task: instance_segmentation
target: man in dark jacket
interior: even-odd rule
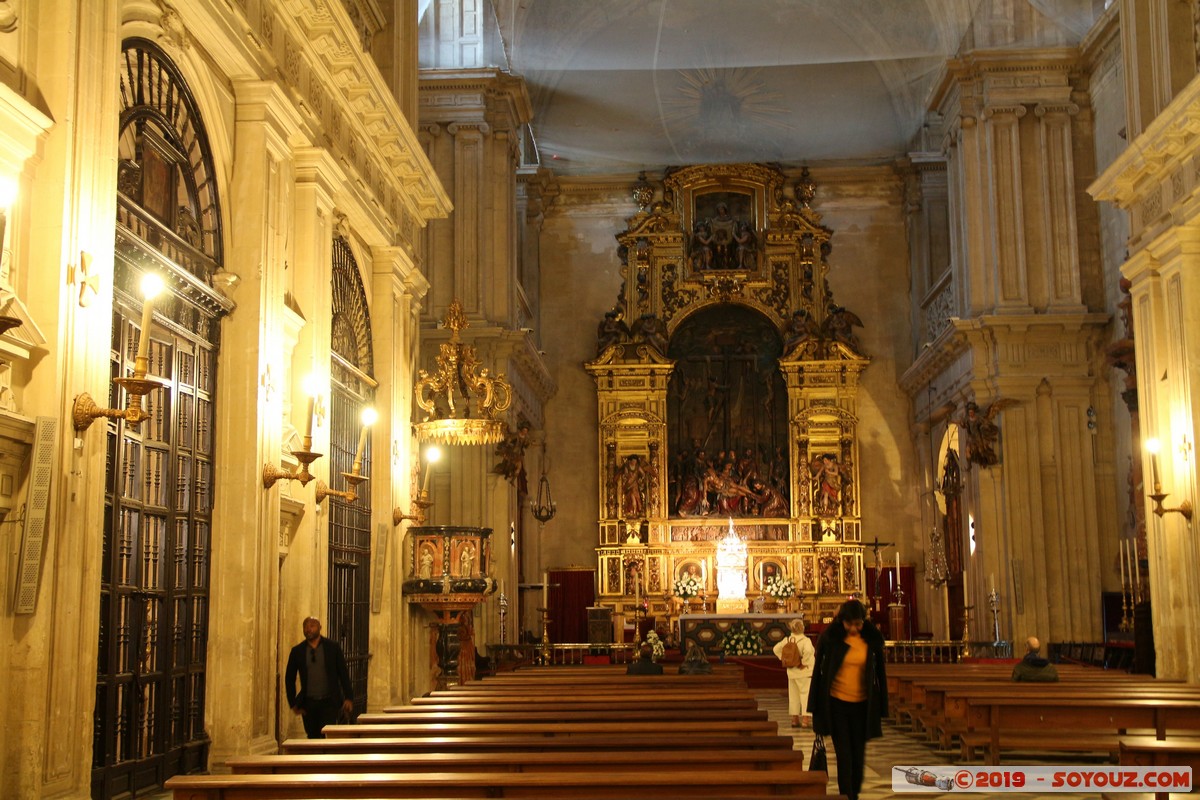
[[[336,642],[321,636],[321,622],[311,616],[303,621],[304,640],[291,649],[284,678],[289,705],[295,714],[302,716],[306,733],[309,739],[325,738],[322,731],[325,726],[336,722],[340,710],[349,715],[353,706],[351,699],[353,692],[343,651]],[[300,689],[298,694],[294,683],[298,675],[300,682]]]
[[[1015,665],[1010,678],[1014,681],[1047,682],[1057,682],[1059,678],[1055,666],[1046,659],[1040,656],[1040,641],[1035,637],[1029,637],[1026,642],[1027,650],[1023,659]]]
[[[882,718],[888,714],[888,703],[883,636],[866,617],[865,607],[858,600],[850,600],[843,604],[836,618],[825,630],[818,641],[807,707],[813,718],[813,729],[816,734],[831,736],[836,754],[839,792],[852,800],[857,800],[864,776],[866,741],[882,736]]]

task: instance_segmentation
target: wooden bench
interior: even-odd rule
[[[1136,698],[1173,700],[1178,699],[1193,699],[1200,703],[1200,689],[1180,684],[1150,685],[1124,684],[1119,687],[1103,685],[1068,685],[1052,684],[967,685],[957,684],[947,686],[933,685],[924,687],[921,710],[917,714],[922,723],[944,747],[949,747],[952,739],[961,736],[967,729],[966,710],[970,700],[994,698],[998,699],[1011,698],[1034,700]]]
[[[596,692],[568,691],[548,692],[527,689],[518,691],[468,695],[436,693],[430,696],[411,699],[414,705],[425,705],[445,703],[529,703],[552,702],[578,702],[609,703],[615,700],[657,702],[665,701],[690,703],[702,698],[705,703],[727,700],[743,701],[754,696],[745,690],[736,691],[671,692],[665,691],[638,692],[605,690]]]
[[[1135,730],[1152,731],[1157,739],[1167,738],[1167,732],[1200,731],[1200,703],[1193,698],[1174,698],[1093,697],[1085,699],[1053,698],[980,698],[970,697],[966,699],[967,730],[964,741],[969,737],[973,747],[986,746],[986,764],[999,764],[1002,734],[1020,731],[1036,731],[1051,734],[1035,745],[1045,750],[1068,746],[1071,739],[1082,734],[1120,733]],[[981,745],[977,734],[987,732],[987,741]],[[1055,731],[1046,731],[1048,723],[1057,727]]]
[[[484,736],[505,737],[526,734],[536,734],[547,738],[552,737],[598,734],[628,735],[637,733],[652,734],[677,738],[687,729],[675,720],[656,720],[637,722],[593,720],[576,722],[469,722],[418,724],[407,723],[385,724],[328,725],[322,730],[327,738],[406,736]],[[707,733],[720,734],[732,737],[749,736],[774,736],[779,734],[777,723],[769,720],[717,720],[704,722],[703,729]]]
[[[1118,744],[1118,754],[1119,764],[1123,766],[1146,767],[1190,767],[1192,771],[1194,788],[1200,771],[1200,737],[1190,736],[1168,736],[1167,740],[1161,740],[1151,736],[1120,736]],[[1167,800],[1170,792],[1155,792],[1154,797],[1158,800]]]
[[[631,800],[655,800],[683,794],[690,798],[740,798],[770,796],[825,796],[827,779],[825,772],[810,772],[798,769],[710,771],[698,776],[693,769],[681,771],[663,770],[616,771],[612,770],[536,772],[491,771],[485,772],[348,773],[201,775],[178,775],[166,781],[166,788],[173,792],[175,800],[264,800],[302,799],[339,800],[346,798],[469,798],[478,797],[563,798],[627,798]]]
[[[768,720],[768,711],[756,709],[708,709],[698,706],[683,708],[649,710],[637,708],[606,708],[599,706],[582,710],[546,709],[539,705],[532,704],[522,709],[514,711],[496,711],[477,709],[450,711],[438,706],[420,706],[413,712],[390,712],[360,714],[356,724],[444,724],[506,722],[516,723],[605,721],[630,722],[674,721],[693,728],[706,727],[709,721],[726,720]]]
[[[599,699],[565,700],[548,700],[544,698],[522,702],[511,702],[506,699],[495,702],[480,702],[486,698],[454,700],[443,703],[423,702],[410,705],[392,705],[383,707],[382,713],[401,713],[422,714],[427,709],[437,709],[449,711],[473,711],[519,712],[532,709],[578,711],[601,708],[658,710],[665,711],[680,707],[680,701],[658,700],[630,700],[616,696],[605,701]],[[752,695],[736,699],[713,700],[706,694],[703,699],[705,709],[755,710],[759,708],[758,702]]]
[[[245,756],[228,759],[225,764],[235,774],[259,773],[284,774],[323,772],[373,772],[504,771],[527,772],[564,770],[579,771],[594,771],[599,767],[619,771],[686,769],[702,772],[708,769],[731,770],[802,769],[806,757],[803,752],[778,748],[730,750],[718,749],[692,749],[685,738],[676,743],[689,749],[598,752],[578,751],[533,751],[509,750],[490,752],[380,753],[336,753]]]
[[[791,736],[777,735],[734,737],[704,733],[689,733],[676,731],[675,735],[631,733],[622,735],[592,734],[564,737],[551,737],[523,734],[500,738],[493,736],[393,736],[328,739],[289,739],[281,745],[282,753],[289,754],[350,753],[407,753],[468,752],[475,753],[524,750],[602,752],[675,750],[682,746],[691,749],[780,749],[792,751],[795,744]]]

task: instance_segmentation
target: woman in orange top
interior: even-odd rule
[[[866,608],[858,600],[850,600],[843,604],[836,618],[822,634],[817,645],[815,664],[807,707],[813,718],[814,733],[830,736],[836,755],[839,793],[856,800],[863,783],[866,740],[882,736],[882,718],[887,715],[887,695],[883,636],[866,617]]]

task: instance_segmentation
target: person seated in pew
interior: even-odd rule
[[[652,660],[653,652],[650,644],[642,644],[639,650],[639,659],[628,665],[626,674],[655,675],[663,675],[663,667]]]
[[[678,669],[679,674],[693,675],[712,674],[713,670],[711,664],[698,645],[694,642],[689,642],[686,654]]]
[[[1026,641],[1026,652],[1024,657],[1013,669],[1011,676],[1011,681],[1048,682],[1057,682],[1059,679],[1056,667],[1040,655],[1040,641],[1035,637],[1030,636]]]

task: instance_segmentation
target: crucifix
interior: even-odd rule
[[[874,567],[876,570],[876,574],[874,586],[873,597],[879,597],[880,584],[882,573],[882,565],[881,550],[887,547],[894,546],[895,542],[880,542],[877,535],[876,535],[873,541],[865,544],[870,547],[873,552],[874,560]]]

